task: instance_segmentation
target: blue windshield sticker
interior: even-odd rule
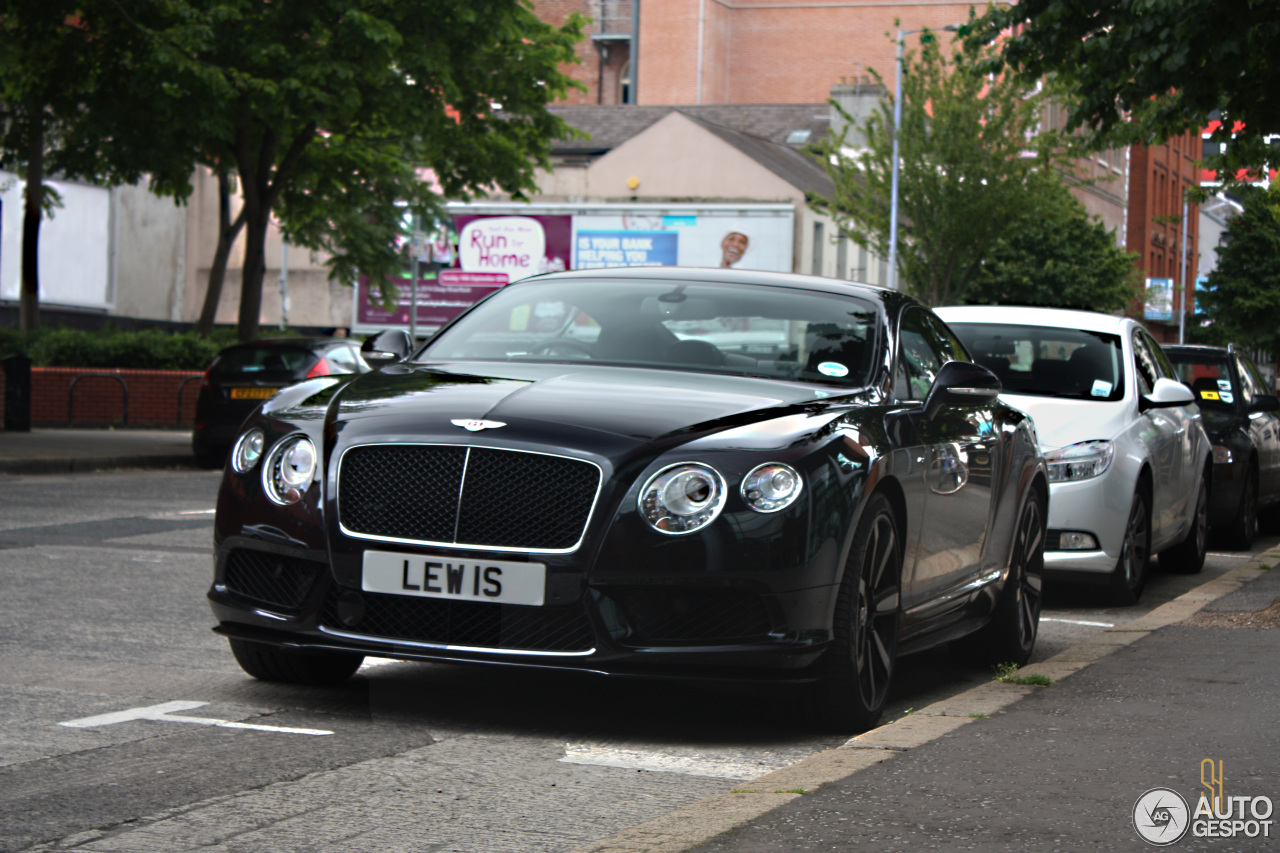
[[[1091,395],[1095,397],[1106,397],[1110,395],[1113,388],[1113,384],[1104,380],[1095,380],[1091,389]]]
[[[835,362],[821,362],[816,369],[825,376],[836,378],[844,377],[848,375],[849,371],[845,365]]]

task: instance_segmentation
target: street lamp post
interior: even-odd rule
[[[904,44],[906,36],[926,31],[926,29],[905,31],[899,28],[897,35],[897,47],[895,80],[894,125],[892,145],[890,234],[888,268],[888,289],[897,289],[897,250],[899,187],[899,139],[901,124],[902,78],[904,55]],[[952,32],[960,31],[959,25],[945,25],[942,30]]]

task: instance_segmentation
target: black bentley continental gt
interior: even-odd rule
[[[697,679],[730,678],[808,684],[816,718],[846,731],[873,727],[885,705],[898,656],[950,642],[986,663],[1028,661],[1039,624],[1047,478],[1030,419],[998,401],[999,383],[932,313],[901,293],[834,280],[718,269],[633,268],[552,273],[509,285],[472,307],[416,350],[403,332],[389,330],[365,343],[364,357],[381,368],[363,375],[320,377],[283,389],[243,426],[226,470],[217,505],[213,611],[237,661],[254,678],[330,684],[352,676],[365,655]]]

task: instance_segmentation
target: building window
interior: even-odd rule
[[[837,239],[837,259],[836,263],[837,267],[836,274],[836,278],[847,279],[849,276],[847,252],[848,242],[847,235],[840,233]]]
[[[819,221],[814,223],[813,232],[812,265],[812,275],[819,276],[823,274],[823,247],[824,239],[823,234],[824,230],[823,223]]]

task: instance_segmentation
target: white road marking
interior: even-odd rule
[[[216,509],[204,509],[202,510],[180,511],[175,514],[179,515],[211,515],[216,513]]]
[[[1111,623],[1107,623],[1088,621],[1048,617],[1041,616],[1040,622],[1053,622],[1092,627],[1111,628],[1116,627]]]
[[[721,759],[706,756],[678,755],[656,751],[627,749],[594,745],[566,744],[566,754],[559,761],[565,763],[657,772],[669,772],[697,776],[738,780],[750,780],[778,768],[771,765],[732,759]]]
[[[405,662],[397,659],[366,657],[363,662],[360,668],[362,670],[368,668],[376,667]]]
[[[138,720],[187,723],[205,726],[244,729],[283,733],[314,735],[332,735],[333,731],[287,727],[259,725],[196,717],[176,716],[173,712],[191,710],[209,704],[205,702],[183,701],[174,701],[166,703],[88,717],[59,723],[62,726],[77,728],[92,728]]]

